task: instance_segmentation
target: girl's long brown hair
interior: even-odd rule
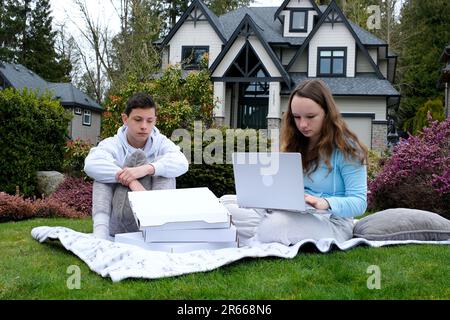
[[[286,152],[300,152],[302,156],[303,167],[306,173],[310,173],[316,170],[320,159],[323,159],[330,173],[331,169],[330,158],[335,147],[342,151],[346,159],[352,159],[358,161],[362,164],[367,164],[368,149],[347,126],[336,105],[331,92],[324,82],[320,80],[313,79],[311,80],[306,80],[299,84],[291,94],[289,100],[288,109],[283,118],[281,133],[281,151]],[[295,123],[291,108],[291,104],[294,96],[309,98],[321,106],[325,112],[325,116],[321,134],[318,144],[308,151],[309,138],[305,137],[298,129]]]

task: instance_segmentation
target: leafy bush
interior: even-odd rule
[[[411,136],[407,139],[402,141],[394,148],[392,157],[387,160],[382,170],[374,180],[369,183],[369,208],[378,209],[376,210],[397,207],[414,208],[436,212],[449,219],[450,217],[450,117],[441,122],[429,120],[431,124],[416,136]]]
[[[34,195],[36,183],[36,171],[43,170],[61,170],[63,160],[64,148],[67,131],[71,116],[57,101],[53,101],[50,96],[45,94],[39,97],[33,92],[26,90],[19,92],[12,89],[0,90],[0,160],[0,190],[11,194],[15,193],[16,186],[20,187],[21,192],[27,195]]]
[[[86,181],[82,178],[78,177],[70,177],[66,176],[64,181],[57,189],[54,193],[50,195],[48,199],[57,203],[61,203],[85,216],[89,216],[91,214],[92,206],[92,182]]]
[[[388,156],[387,154],[381,154],[378,152],[373,150],[369,150],[368,157],[368,168],[367,166],[368,181],[373,181],[376,177],[381,171],[386,160],[387,160]]]
[[[86,217],[86,214],[77,211],[60,202],[49,199],[50,198],[31,200],[33,199],[28,199],[15,195],[15,196],[0,192],[0,222],[11,221],[15,221],[39,217],[56,217],[77,218]]]
[[[79,138],[75,140],[71,140],[67,141],[64,148],[64,152],[63,171],[67,174],[74,177],[82,177],[86,180],[88,178],[84,171],[84,162],[92,146],[89,141],[84,141]]]
[[[206,139],[202,139],[203,141],[195,141],[195,136],[191,135],[192,139],[188,141],[182,141],[178,144],[187,157],[190,163],[188,172],[177,178],[177,188],[207,187],[218,197],[227,194],[236,194],[235,187],[233,169],[231,162],[231,156],[233,151],[262,151],[269,150],[270,146],[270,140],[251,134],[256,131],[249,130],[220,128],[216,129],[217,137]],[[172,136],[172,140],[177,143],[177,139]],[[197,163],[200,158],[201,163]],[[221,137],[222,141],[217,140]]]
[[[179,128],[192,129],[194,120],[200,120],[208,127],[212,125],[212,116],[214,105],[213,88],[209,73],[207,69],[196,72],[191,72],[184,76],[182,69],[178,66],[170,66],[164,72],[160,78],[146,82],[139,82],[135,79],[130,79],[126,86],[111,94],[108,98],[102,120],[101,138],[106,138],[114,135],[122,124],[121,115],[125,109],[128,98],[133,94],[137,92],[146,92],[152,96],[157,105],[157,126],[160,131],[167,136],[170,136],[174,130]]]

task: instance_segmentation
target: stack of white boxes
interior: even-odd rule
[[[115,234],[115,242],[133,244],[145,249],[178,253],[206,249],[212,250],[233,247],[238,247],[238,240],[236,228],[232,223],[230,214],[224,206],[208,188],[190,188],[184,189],[161,190],[130,192],[128,194],[131,207],[140,231],[132,233]]]

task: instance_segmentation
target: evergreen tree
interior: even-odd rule
[[[400,121],[399,125],[407,131],[412,131],[413,127],[403,127],[404,123],[412,123],[408,119],[413,118],[418,110],[427,100],[439,97],[443,94],[437,87],[436,84],[440,74],[441,66],[439,59],[444,47],[447,45],[450,38],[450,3],[446,0],[420,1],[415,1],[407,0],[404,4],[401,13],[401,25],[400,30],[401,48],[398,67],[402,98],[399,110],[397,110],[397,115]]]
[[[55,43],[57,32],[52,30],[52,18],[49,0],[37,0],[34,4],[34,9],[30,10],[29,7],[31,0],[25,0],[25,10],[28,22],[28,26],[24,33],[21,53],[19,57],[19,62],[35,72],[48,81],[57,82],[63,82],[70,81],[71,63],[64,57],[57,54],[55,47]]]
[[[18,1],[12,0],[1,0],[0,5],[0,60],[11,62],[17,62],[19,51],[20,53],[22,42],[22,38],[26,28],[26,21],[24,13],[24,5]]]
[[[203,0],[203,1],[217,16],[222,15],[230,11],[235,10],[241,7],[245,6],[249,6],[255,0]]]

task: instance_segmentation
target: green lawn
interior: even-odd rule
[[[336,251],[326,254],[312,252],[306,253],[302,252],[293,259],[270,258],[241,260],[210,272],[193,274],[156,280],[129,279],[116,283],[93,272],[79,259],[73,254],[67,251],[57,242],[41,244],[31,238],[30,232],[33,227],[45,225],[52,226],[65,226],[81,232],[92,232],[91,221],[87,219],[35,219],[21,222],[0,223],[0,299],[450,299],[450,246],[416,245],[376,248],[359,247],[346,252]],[[81,269],[81,290],[68,290],[66,283],[69,276],[66,269],[71,265],[78,265]],[[366,272],[370,265],[378,265],[381,271],[381,289],[368,290],[367,279],[372,275]]]

